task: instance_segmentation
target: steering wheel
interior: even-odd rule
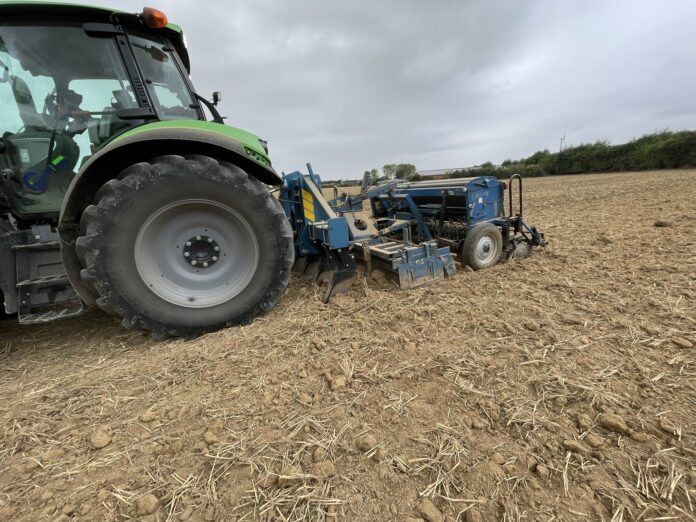
[[[46,96],[42,112],[42,116],[48,128],[57,133],[59,132],[67,135],[71,138],[85,130],[87,121],[91,118],[91,114],[87,111],[83,111],[79,106],[82,101],[82,96],[68,89],[64,93],[64,108],[58,104],[58,95],[56,87]],[[78,121],[82,123],[82,125],[73,126],[69,120],[71,119]],[[76,127],[72,131],[71,127]]]
[[[41,115],[49,128],[54,127],[49,122],[56,122],[58,115],[57,92],[55,88],[45,97],[44,104]]]

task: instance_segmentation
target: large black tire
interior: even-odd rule
[[[248,323],[259,314],[272,308],[285,291],[290,279],[294,256],[292,230],[281,206],[266,186],[234,165],[204,156],[163,156],[127,167],[117,179],[111,180],[101,188],[81,218],[81,234],[76,243],[76,252],[83,266],[81,278],[98,296],[97,303],[100,308],[123,319],[122,324],[128,328],[149,330],[156,338],[179,336],[189,338],[230,325]],[[197,267],[189,267],[189,259],[200,259]]]
[[[501,256],[503,244],[502,233],[498,227],[490,223],[480,223],[475,225],[468,231],[461,249],[461,255],[464,263],[476,271],[492,267],[497,264]]]

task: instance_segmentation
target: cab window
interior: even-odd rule
[[[151,99],[161,119],[165,120],[180,119],[198,119],[198,115],[189,89],[169,49],[164,46],[162,42],[149,35],[130,34],[129,37],[133,46],[138,63],[142,73]]]

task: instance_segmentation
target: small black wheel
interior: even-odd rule
[[[273,307],[288,286],[294,257],[293,234],[281,205],[270,193],[266,186],[234,165],[204,156],[164,156],[128,167],[118,178],[105,183],[81,218],[81,234],[76,243],[76,252],[83,266],[81,278],[98,296],[97,303],[103,310],[123,318],[123,326],[148,330],[158,339],[173,336],[191,337],[229,325],[247,323],[260,313]]]
[[[503,240],[500,228],[490,223],[480,223],[473,226],[467,234],[462,247],[461,252],[462,259],[464,263],[476,271],[488,268],[497,264],[501,256]]]

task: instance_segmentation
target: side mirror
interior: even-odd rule
[[[213,105],[217,107],[220,101],[222,101],[222,93],[218,91],[214,91],[212,97],[212,101]]]

